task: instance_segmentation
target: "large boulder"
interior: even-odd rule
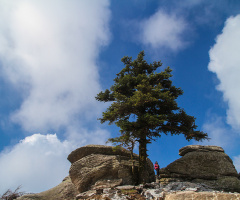
[[[83,192],[92,189],[107,187],[113,187],[119,185],[131,185],[136,183],[137,179],[137,173],[139,164],[138,159],[138,155],[134,154],[132,161],[131,158],[131,152],[123,148],[115,148],[110,146],[98,145],[87,145],[76,150],[71,153],[68,157],[68,159],[72,164],[69,171],[69,174],[73,183],[77,188],[79,192]],[[155,180],[155,176],[152,163],[148,158],[147,165],[146,178],[145,182],[152,182]],[[134,170],[132,167],[134,161]]]
[[[240,191],[240,182],[238,179],[238,174],[234,166],[232,161],[228,155],[224,153],[224,151],[221,147],[213,146],[189,145],[179,150],[179,154],[184,157],[182,157],[167,166],[167,167],[160,170],[160,176],[162,177],[162,181],[171,180],[186,180],[194,182],[199,182],[207,184],[215,189],[229,191]]]

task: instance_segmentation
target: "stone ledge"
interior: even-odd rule
[[[115,148],[111,146],[99,145],[87,145],[82,147],[81,147],[73,151],[69,154],[67,159],[72,163],[76,162],[77,161],[82,158],[92,154],[113,155],[119,155],[124,156],[131,157],[131,152],[123,148]],[[138,156],[137,154],[134,154],[134,157],[135,159],[139,157]]]
[[[217,152],[221,152],[225,153],[224,152],[223,148],[222,148],[218,146],[214,146],[208,145],[204,146],[200,145],[189,145],[187,146],[186,146],[182,148],[179,150],[179,154],[180,156],[184,156],[186,154],[190,152],[196,151],[207,152],[213,151]]]

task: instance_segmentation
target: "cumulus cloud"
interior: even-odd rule
[[[204,124],[203,128],[207,132],[212,139],[211,142],[204,144],[212,144],[224,147],[226,149],[230,149],[238,146],[239,137],[240,137],[238,133],[240,129],[240,101],[239,103],[240,95],[240,87],[239,89],[240,81],[239,77],[240,75],[240,59],[239,55],[240,47],[240,15],[236,15],[238,16],[228,18],[222,31],[216,38],[216,42],[209,52],[210,60],[208,67],[209,71],[215,73],[219,81],[219,85],[215,88],[223,93],[223,97],[228,106],[226,114],[226,123],[231,126],[229,127],[226,125],[222,118],[218,117],[214,117]],[[240,171],[240,156],[233,156],[233,161],[235,166],[238,171]]]
[[[209,136],[210,140],[204,140],[203,142],[199,142],[198,144],[205,145],[214,145],[223,147],[224,149],[227,148],[232,147],[234,146],[232,142],[233,140],[236,136],[234,132],[229,128],[227,128],[225,123],[224,122],[224,118],[221,117],[213,114],[209,114],[208,117],[208,121],[204,123],[203,127],[202,128],[204,132],[208,133],[208,138]]]
[[[7,147],[4,151],[0,152],[0,194],[4,193],[9,188],[13,190],[17,188],[20,184],[22,186],[22,190],[28,192],[41,192],[49,189],[59,184],[66,175],[67,177],[70,167],[70,163],[67,159],[67,157],[71,151],[82,146],[89,144],[90,140],[94,144],[105,144],[105,142],[109,136],[108,132],[100,129],[92,131],[85,129],[79,129],[76,133],[75,126],[72,130],[70,127],[69,133],[66,140],[62,141],[58,138],[56,134],[49,134],[45,135],[39,134],[34,134],[25,138],[12,147]]]
[[[239,130],[240,126],[240,86],[239,88],[240,82],[239,78],[240,74],[240,58],[239,54],[240,48],[240,14],[235,17],[230,17],[226,22],[221,34],[217,37],[215,45],[211,48],[209,54],[210,58],[210,62],[208,68],[211,72],[215,73],[219,80],[219,84],[216,88],[223,93],[224,100],[228,103],[227,118],[227,123],[231,125],[235,129]]]
[[[211,113],[209,113],[207,119],[208,117],[208,121],[204,123],[203,128],[202,126],[203,131],[208,133],[208,138],[209,136],[210,140],[205,140],[201,142],[194,142],[194,144],[203,145],[214,145],[222,147],[229,156],[228,152],[232,152],[231,155],[234,155],[233,151],[238,149],[239,145],[240,136],[237,131],[233,129],[225,123],[225,118],[222,117]],[[240,172],[240,155],[238,155],[238,151],[235,155],[231,157],[233,161],[233,163],[237,171]]]
[[[34,135],[27,137],[11,148],[6,149],[0,153],[0,194],[4,192],[10,188],[14,190],[17,186],[22,185],[22,190],[29,192],[40,192],[55,186],[60,183],[65,176],[67,176],[70,165],[66,158],[73,148],[72,144],[66,141],[60,141],[56,135],[48,135],[34,134]]]
[[[174,51],[176,51],[183,48],[186,44],[186,42],[183,37],[184,33],[185,33],[188,26],[186,21],[182,18],[173,14],[168,14],[161,10],[158,10],[156,13],[149,18],[141,22],[140,29],[140,39],[144,45],[150,46],[150,47],[154,49],[163,47],[164,48]]]
[[[98,127],[97,118],[104,109],[103,105],[98,103],[95,99],[96,94],[101,90],[97,63],[100,50],[108,44],[110,36],[108,26],[110,17],[109,0],[84,0],[80,1],[76,0],[69,1],[61,0],[21,0],[17,1],[9,0],[1,0],[0,5],[0,63],[1,77],[9,84],[15,87],[21,96],[20,106],[11,114],[10,119],[21,126],[28,135],[32,133],[60,132],[64,129],[65,135],[59,135],[66,140],[61,141],[54,135],[47,135],[35,134],[24,139],[14,146],[0,152],[0,186],[1,192],[9,188],[15,189],[20,183],[26,192],[39,192],[50,188],[58,184],[68,173],[70,164],[66,159],[71,150],[90,143],[103,144],[109,136],[109,132]]]
[[[12,113],[11,119],[22,126],[27,132],[37,132],[64,128],[74,123],[78,124],[91,119],[96,119],[96,115],[102,112],[102,107],[95,100],[95,95],[101,90],[98,76],[97,61],[100,49],[109,42],[108,22],[110,17],[109,4],[108,0],[79,1],[75,0],[70,2],[61,0],[54,0],[50,1],[44,0],[38,1],[24,0],[14,1],[4,0],[0,2],[0,53],[1,69],[4,74],[6,79],[22,92],[23,101],[19,109]]]

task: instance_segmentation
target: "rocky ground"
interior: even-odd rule
[[[216,191],[204,184],[195,183],[187,182],[174,182],[164,185],[158,182],[148,183],[149,184],[135,186],[129,185],[120,186],[109,188],[91,190],[78,194],[73,185],[68,177],[64,181],[54,188],[44,192],[37,194],[31,194],[20,197],[18,200],[73,200],[77,199],[82,200],[136,200],[134,199],[143,200],[194,200],[240,200],[240,193],[231,193]]]
[[[89,191],[82,193],[78,194],[76,198],[81,200],[85,199],[90,200],[96,199],[109,200],[132,200],[136,199],[143,200],[153,200],[151,199],[160,200],[190,200],[194,199],[199,200],[234,200],[240,199],[240,193],[228,193],[219,191],[215,191],[207,186],[203,184],[198,184],[187,182],[174,182],[166,185],[162,185],[159,183],[154,183],[136,186],[119,186],[115,188],[111,188],[101,189],[93,191]]]

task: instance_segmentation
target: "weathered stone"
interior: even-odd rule
[[[224,154],[224,150],[221,147],[217,146],[209,146],[211,145],[207,146],[209,145],[204,146],[200,145],[190,145],[186,146],[182,148],[179,150],[179,154],[180,156],[184,156],[186,154],[190,152],[196,151],[207,152],[215,151],[218,152],[223,152]]]
[[[209,186],[202,184],[198,183],[186,182],[172,182],[166,185],[167,186],[162,187],[162,190],[166,192],[183,191],[213,191]]]
[[[135,189],[135,186],[131,185],[125,185],[121,186],[117,186],[116,189],[123,190],[128,190]]]
[[[96,191],[94,190],[91,190],[87,191],[83,193],[81,193],[76,196],[76,200],[89,199],[96,194]]]
[[[227,177],[220,177],[216,180],[210,180],[198,179],[192,180],[192,182],[199,183],[201,183],[207,185],[212,188],[216,190],[219,190],[233,192],[240,192],[240,182],[238,178],[229,176],[225,176]]]
[[[73,163],[70,169],[69,174],[72,180],[72,181],[77,188],[79,192],[83,192],[89,190],[93,184],[94,185],[97,181],[103,181],[103,179],[106,183],[108,180],[116,179],[120,179],[120,177],[118,177],[118,171],[123,169],[119,169],[120,165],[117,156],[96,155],[94,153],[93,155],[89,155]],[[125,172],[130,175],[130,170],[129,172]],[[121,177],[121,173],[120,171],[120,175]]]
[[[239,193],[227,193],[219,192],[211,190],[203,184],[198,183],[184,182],[175,182],[167,185],[163,187],[157,188],[156,187],[149,189],[145,188],[143,185],[134,187],[135,186],[120,186],[120,187],[104,189],[102,194],[98,195],[94,192],[90,191],[85,192],[78,195],[79,199],[109,199],[120,200],[135,199],[142,200],[146,199],[165,200],[190,200],[194,199],[201,200],[236,200],[240,198]],[[139,187],[143,189],[140,192],[137,188]]]
[[[75,197],[78,193],[77,189],[75,187],[71,181],[72,180],[68,177],[66,177],[63,181],[62,183],[61,183],[57,186],[49,190],[36,194],[29,194],[18,198],[18,200],[34,200],[32,199],[41,200],[70,200],[75,199]]]
[[[181,158],[175,161],[167,166],[164,171],[167,174],[171,174],[171,177],[175,178],[204,179],[216,180],[219,176],[233,176],[238,177],[237,171],[236,170],[231,160],[228,155],[222,152],[203,152],[198,151],[194,152],[190,152],[186,154]]]
[[[87,145],[82,147],[81,147],[73,151],[69,154],[67,159],[72,163],[76,162],[77,161],[82,158],[92,154],[113,155],[119,155],[124,156],[131,157],[131,152],[125,149],[120,147],[118,148],[110,146],[100,145]],[[134,158],[136,158],[139,156],[136,154],[134,154]]]
[[[138,156],[135,154],[133,158],[134,164],[134,170],[132,170],[132,163],[131,156],[130,152],[123,148],[117,149],[116,150],[112,147],[100,145],[87,145],[76,150],[71,153],[68,158],[72,163],[69,173],[73,183],[77,188],[79,192],[83,192],[91,189],[111,187],[114,187],[118,185],[131,185],[136,183],[137,177],[138,166],[139,166],[138,160]],[[152,163],[148,158],[147,163],[147,170],[145,173],[147,178],[146,182],[151,182],[155,181],[155,176]]]
[[[92,187],[91,185],[91,189],[106,188],[111,188],[116,187],[122,185],[122,179],[116,179],[106,180],[102,179],[104,180],[98,180]]]
[[[160,190],[153,189],[149,189],[144,192],[144,196],[148,199],[164,199],[165,195],[165,192],[163,192]]]
[[[183,191],[185,192],[180,192],[168,194],[166,195],[165,200],[201,200],[236,200],[240,199],[240,194],[223,193],[211,192],[201,192]]]
[[[205,183],[214,188],[219,190],[232,191],[240,191],[240,181],[236,178],[238,178],[238,174],[234,166],[232,161],[228,155],[224,153],[224,151],[221,147],[213,146],[209,146],[191,145],[180,149],[180,154],[184,156],[165,167],[160,170],[160,174],[161,178],[160,182],[164,182],[163,178],[164,179],[175,181],[180,180],[187,181],[200,182]]]

